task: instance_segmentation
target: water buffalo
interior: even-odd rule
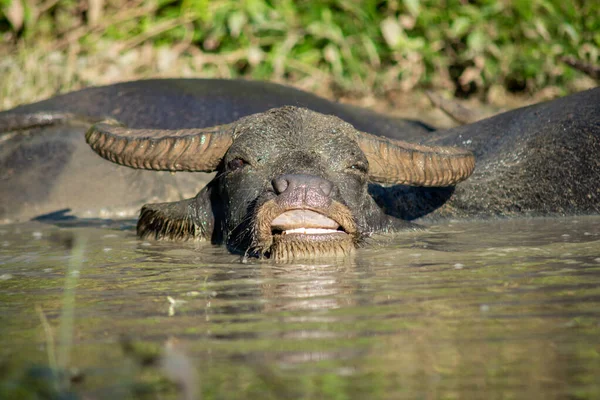
[[[467,178],[474,168],[474,157],[470,152],[453,147],[433,147],[414,145],[357,131],[353,126],[336,117],[293,106],[287,106],[248,116],[232,123],[209,128],[185,130],[162,130],[132,129],[113,123],[97,123],[85,135],[91,147],[102,156],[116,163],[135,168],[154,170],[208,172],[217,170],[217,176],[193,198],[181,201],[146,205],[142,209],[137,227],[138,234],[143,237],[178,239],[199,238],[210,239],[216,243],[227,243],[229,248],[280,259],[347,254],[372,232],[388,232],[408,227],[407,222],[385,214],[368,193],[368,182],[440,187],[453,185]]]
[[[600,165],[597,156],[600,145],[600,89],[594,89],[557,100],[508,112],[476,123],[444,131],[432,131],[420,122],[396,120],[358,109],[332,103],[305,93],[268,83],[203,80],[162,80],[136,82],[86,90],[0,113],[0,132],[18,156],[0,155],[3,170],[11,168],[10,178],[27,192],[31,183],[41,183],[42,193],[53,204],[61,204],[55,184],[62,187],[64,204],[72,207],[81,188],[55,176],[81,176],[77,181],[93,192],[91,202],[105,201],[105,205],[124,204],[120,194],[127,198],[126,209],[144,199],[161,197],[161,188],[173,188],[164,199],[170,202],[144,205],[138,223],[138,233],[144,237],[181,239],[204,238],[227,245],[231,249],[280,259],[348,253],[373,232],[385,232],[407,227],[405,220],[423,218],[592,213],[600,211]],[[129,167],[165,171],[161,177],[100,162],[83,149],[83,131],[93,125],[86,138],[93,149],[107,159]],[[174,178],[168,171],[214,171],[218,173],[194,198],[186,193],[197,189],[202,178],[192,172],[178,172]],[[4,194],[3,204],[23,208],[23,193]],[[454,187],[473,171],[473,154],[459,148],[464,146],[477,156],[477,167],[471,179]],[[77,211],[83,216],[92,214],[87,201]],[[422,145],[410,145],[398,139],[417,141]],[[395,185],[386,188],[368,181]],[[43,167],[33,167],[39,159]]]

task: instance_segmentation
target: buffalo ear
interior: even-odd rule
[[[160,240],[177,240],[181,241],[211,239],[215,220],[211,207],[211,184],[205,187],[193,198],[176,202],[148,204],[142,207],[137,225],[137,233],[139,237]]]

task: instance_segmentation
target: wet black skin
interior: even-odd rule
[[[408,219],[421,218],[436,220],[447,218],[485,218],[498,217],[599,214],[600,207],[600,88],[595,88],[558,99],[506,112],[472,124],[433,133],[423,143],[431,145],[453,145],[465,147],[474,152],[477,162],[475,170],[471,177],[454,188],[417,189],[400,187],[384,190],[379,187],[372,188],[379,204],[386,208],[388,212]],[[452,196],[445,196],[453,190]]]
[[[148,128],[173,129],[209,127],[233,122],[245,116],[288,105],[307,108],[325,114],[337,116],[353,125],[358,130],[391,137],[399,134],[403,136],[407,133],[415,137],[435,129],[419,120],[404,120],[383,115],[364,109],[330,101],[315,95],[283,85],[260,81],[214,79],[152,79],[129,82],[125,82],[107,86],[93,87],[57,96],[50,99],[13,108],[10,112],[23,114],[42,111],[49,112],[68,112],[88,117],[109,116],[133,128]]]

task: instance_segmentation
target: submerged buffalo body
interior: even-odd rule
[[[128,216],[143,203],[167,201],[143,206],[138,223],[139,236],[172,239],[206,239],[226,245],[233,250],[280,259],[348,254],[374,232],[392,232],[410,226],[406,220],[421,218],[499,216],[518,214],[565,214],[598,213],[600,208],[600,88],[514,111],[458,128],[434,132],[423,123],[387,118],[364,110],[336,104],[290,88],[267,83],[211,80],[161,80],[136,82],[89,89],[0,113],[0,180],[0,219],[17,220],[69,207],[79,217]],[[103,161],[85,145],[84,132],[90,147],[103,157],[128,168]],[[217,171],[216,176],[209,180],[201,172]],[[475,155],[478,165],[470,179],[456,186],[473,172]],[[400,140],[419,141],[418,146]]]

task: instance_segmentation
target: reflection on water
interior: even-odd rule
[[[276,264],[253,260],[243,264],[238,256],[207,244],[146,242],[136,239],[128,224],[103,227],[57,227],[40,223],[0,226],[0,370],[7,382],[31,364],[48,365],[49,340],[35,306],[42,309],[51,327],[59,327],[65,294],[65,277],[73,255],[73,243],[85,243],[84,258],[76,271],[75,317],[70,365],[87,374],[75,391],[92,398],[114,398],[115,393],[131,395],[126,382],[152,378],[136,376],[120,344],[125,336],[136,343],[159,347],[173,337],[182,342],[195,370],[203,398],[596,398],[600,398],[600,217],[448,223],[421,232],[403,234],[359,251],[346,262],[311,264]]]

